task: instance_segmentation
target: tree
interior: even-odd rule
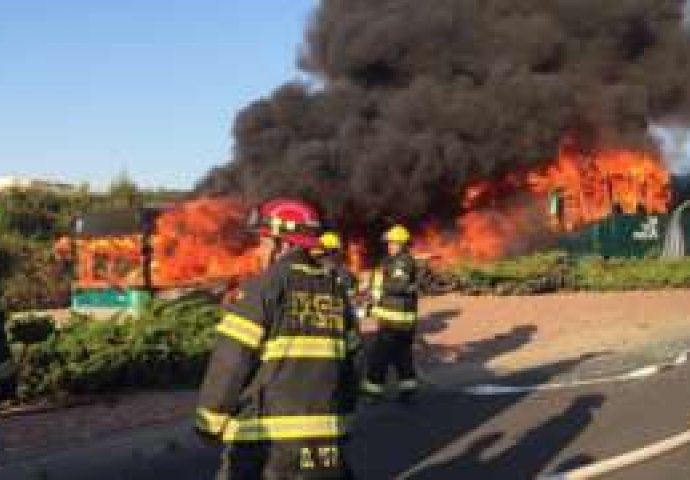
[[[107,194],[109,201],[110,207],[119,208],[134,208],[143,206],[143,193],[132,179],[125,169],[111,181]]]

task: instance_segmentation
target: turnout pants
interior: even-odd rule
[[[220,469],[215,480],[354,480],[352,474],[345,460],[343,452],[344,439],[321,439],[317,440],[258,442],[237,443],[227,447],[222,456]]]
[[[374,339],[367,364],[367,373],[364,388],[365,393],[374,394],[382,394],[386,381],[386,377],[389,369],[393,368],[397,374],[398,388],[401,392],[408,392],[416,390],[418,386],[412,351],[415,333],[413,329],[395,329],[382,325]]]

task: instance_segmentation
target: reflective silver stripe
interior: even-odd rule
[[[310,358],[341,359],[346,357],[346,340],[329,337],[319,337],[293,336],[291,337],[279,337],[266,342],[262,356],[262,360],[267,361],[286,358]]]
[[[378,395],[383,394],[384,390],[384,386],[377,384],[371,382],[367,380],[363,380],[360,386],[360,390],[366,393]]]
[[[320,267],[316,267],[304,264],[293,264],[290,269],[309,275],[318,276],[322,276],[327,275],[327,270]]]
[[[417,390],[419,387],[419,383],[417,380],[413,379],[409,379],[407,380],[403,380],[398,383],[398,389],[404,391],[410,391]]]

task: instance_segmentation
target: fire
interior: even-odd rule
[[[519,253],[549,243],[557,236],[600,220],[615,212],[633,214],[638,212],[665,213],[670,203],[670,177],[657,155],[647,152],[609,148],[585,153],[570,140],[563,142],[556,158],[543,166],[529,170],[515,171],[497,180],[477,182],[467,187],[458,199],[461,212],[451,232],[430,223],[418,236],[413,249],[416,256],[427,259],[435,266],[448,266],[460,259],[486,260]],[[154,289],[226,281],[231,284],[260,270],[259,260],[250,239],[242,233],[247,208],[235,198],[221,199],[201,199],[177,205],[158,215],[152,236],[148,239],[151,253],[150,272],[146,271],[146,238],[141,234],[112,238],[81,238],[77,240],[78,286],[87,287],[124,286],[145,286],[148,272]],[[348,243],[345,254],[348,266],[355,274],[365,272],[371,260],[366,242],[356,235],[367,237],[366,232],[353,232],[356,239]],[[70,242],[63,240],[56,245],[56,251],[65,257],[72,249]]]
[[[586,154],[574,147],[572,141],[564,141],[556,158],[545,166],[531,170],[514,172],[496,181],[483,181],[470,185],[459,198],[463,213],[457,218],[454,234],[443,235],[438,228],[430,227],[423,232],[414,250],[434,257],[438,266],[446,266],[459,259],[489,260],[526,249],[530,245],[601,220],[617,211],[627,214],[667,212],[670,201],[670,175],[656,154],[623,149],[604,149]]]
[[[663,168],[660,159],[650,153],[611,149],[584,155],[562,147],[557,161],[541,171],[532,172],[528,175],[527,180],[530,191],[541,196],[554,195],[554,201],[561,202],[551,213],[558,218],[564,229],[569,230],[603,219],[617,209],[626,215],[640,212],[653,213],[666,213],[670,200],[670,177],[668,171]]]
[[[248,276],[258,271],[260,265],[247,237],[243,235],[246,210],[241,203],[233,199],[203,199],[182,204],[160,216],[156,224],[156,233],[153,238],[153,284],[160,287],[200,283],[215,280],[240,278]]]
[[[142,235],[127,235],[98,239],[77,239],[75,243],[77,266],[77,286],[95,288],[135,286],[143,286],[144,282],[143,257],[142,253],[143,239]],[[65,237],[59,240],[55,247],[56,254],[61,258],[71,258],[71,247],[69,239]]]
[[[365,269],[366,250],[365,243],[360,240],[355,240],[350,242],[346,245],[345,258],[349,270],[356,274],[362,273]]]
[[[259,261],[250,240],[242,233],[246,210],[239,201],[232,199],[202,199],[177,205],[161,214],[156,220],[154,232],[150,239],[152,255],[150,265],[151,283],[154,288],[189,286],[217,281],[227,281],[233,283],[258,271]],[[139,234],[114,237],[77,239],[75,246],[78,269],[76,286],[86,288],[127,287],[145,287],[145,277],[144,236]],[[56,243],[55,250],[60,257],[70,257],[71,247],[68,239],[61,239]]]

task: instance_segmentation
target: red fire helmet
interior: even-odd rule
[[[248,223],[250,228],[254,229],[262,236],[276,237],[294,245],[310,249],[319,246],[319,238],[322,228],[320,216],[316,209],[303,201],[298,200],[281,198],[267,201],[251,212]]]

